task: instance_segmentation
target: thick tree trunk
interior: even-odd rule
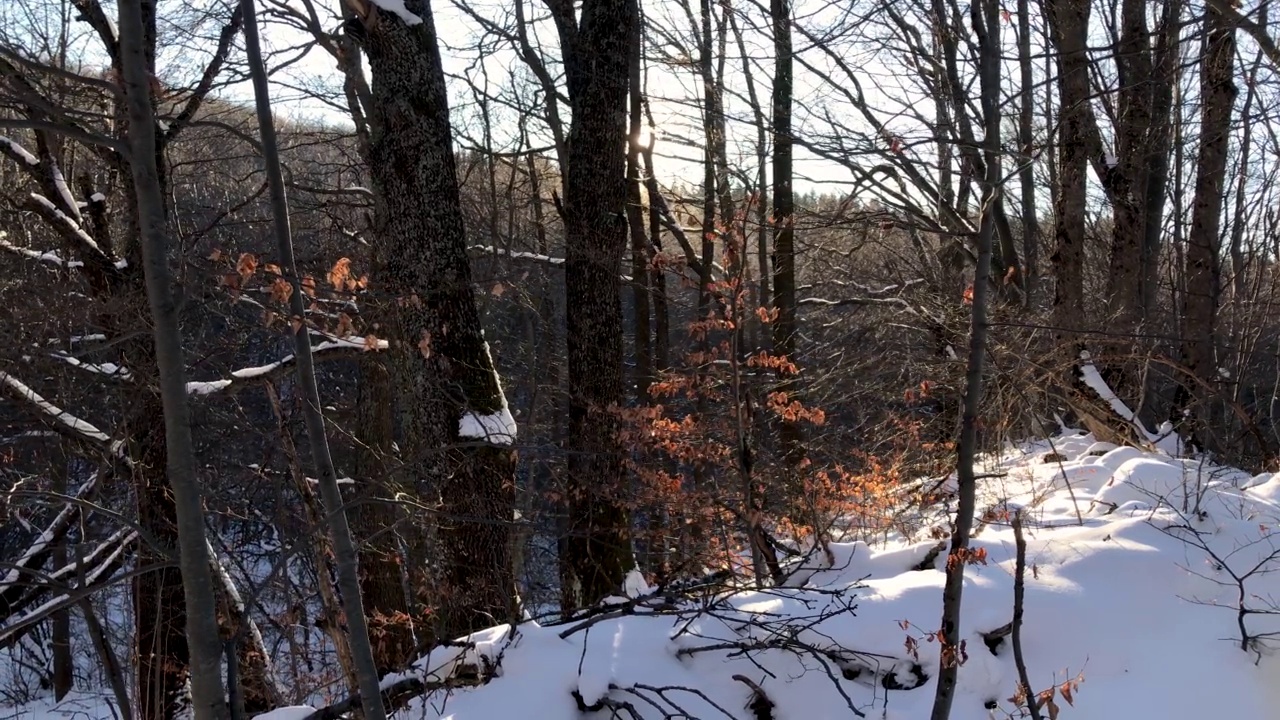
[[[618,590],[625,574],[633,566],[629,517],[622,501],[628,483],[614,410],[623,400],[623,338],[620,307],[619,266],[626,247],[626,116],[628,76],[627,45],[635,15],[627,0],[585,0],[577,23],[572,2],[555,0],[550,5],[560,36],[573,113],[564,178],[564,213],[566,240],[566,286],[568,380],[570,389],[567,482],[569,529],[562,560],[570,580],[563,589],[565,611],[588,604]]]
[[[1074,363],[1084,316],[1083,285],[1083,267],[1087,190],[1087,175],[1089,164],[1086,139],[1089,120],[1088,107],[1090,100],[1089,61],[1086,53],[1090,6],[1089,0],[1052,0],[1049,8],[1059,75],[1060,120],[1057,145],[1059,160],[1059,181],[1055,201],[1055,232],[1056,246],[1051,261],[1056,280],[1053,316],[1057,339],[1070,363]]]
[[[416,590],[424,587],[425,553],[416,552],[424,542],[422,529],[415,523],[405,521],[405,513],[391,500],[402,486],[397,480],[392,463],[393,453],[395,397],[390,371],[384,356],[371,354],[360,361],[361,378],[357,391],[359,422],[356,428],[359,496],[351,507],[352,527],[360,541],[361,590],[373,635],[379,639],[374,644],[375,661],[380,676],[405,669],[416,657],[415,627],[426,618],[419,616]],[[412,558],[404,557],[408,550]]]
[[[174,498],[165,479],[165,428],[155,420],[164,414],[160,398],[150,392],[138,397],[134,415],[126,425],[133,440],[130,455],[134,459],[133,486],[135,490],[139,525],[147,529],[155,542],[139,542],[137,560],[138,566],[157,566],[155,570],[136,577],[133,582],[133,607],[136,620],[137,709],[142,720],[153,720],[173,717],[179,709],[188,675],[190,651],[186,628],[188,622],[181,570],[170,563],[178,551],[179,537],[174,521]],[[137,352],[132,357],[155,356],[148,352]]]
[[[421,22],[371,7],[365,21],[365,44],[372,80],[371,172],[374,186],[377,254],[386,262],[373,270],[380,291],[395,299],[389,310],[394,373],[406,419],[405,468],[422,494],[438,492],[442,504],[437,535],[441,567],[433,611],[435,639],[446,640],[510,619],[517,613],[511,549],[515,491],[514,427],[483,332],[473,290],[453,148],[445,81],[430,4],[422,1],[413,8]],[[618,168],[617,181],[625,189],[624,169]]]
[[[1233,108],[1237,92],[1234,82],[1235,36],[1234,23],[1211,8],[1206,15],[1206,50],[1200,74],[1202,103],[1200,143],[1194,191],[1195,195],[1187,251],[1187,289],[1183,302],[1183,359],[1194,379],[1190,396],[1195,398],[1194,415],[1199,419],[1194,432],[1201,447],[1206,450],[1211,430],[1209,403],[1213,396],[1218,374],[1215,347],[1218,304],[1221,291],[1220,233],[1226,168]]]

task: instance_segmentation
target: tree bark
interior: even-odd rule
[[[983,371],[987,331],[986,308],[989,291],[992,248],[996,233],[995,200],[1001,190],[1000,145],[1000,7],[997,0],[980,0],[973,5],[972,13],[979,51],[979,72],[984,131],[983,213],[981,217],[978,240],[978,259],[975,271],[968,364],[962,421],[957,456],[958,502],[947,564],[939,638],[941,656],[931,720],[948,720],[954,699],[962,648],[960,617],[964,577],[975,510],[976,484],[977,427],[983,389]]]
[[[1034,145],[1034,94],[1033,61],[1031,51],[1029,0],[1018,0],[1018,56],[1020,75],[1019,118],[1018,132],[1020,152],[1019,161],[1020,165],[1019,178],[1021,193],[1021,215],[1024,269],[1021,273],[1027,308],[1034,308],[1037,281],[1039,245],[1039,224],[1036,209],[1035,160],[1038,153]]]
[[[119,4],[120,53],[129,127],[129,163],[135,192],[146,288],[153,323],[156,364],[159,371],[168,481],[175,505],[179,563],[186,610],[186,637],[190,647],[192,709],[196,720],[224,720],[229,714],[220,673],[221,648],[216,617],[216,604],[205,535],[203,509],[191,432],[182,341],[168,263],[164,198],[157,160],[158,148],[151,82],[154,57],[146,40],[143,0],[125,0]]]
[[[359,557],[361,590],[373,634],[378,639],[374,644],[375,663],[380,676],[405,669],[416,657],[415,626],[426,618],[419,616],[416,590],[425,587],[423,576],[426,555],[419,551],[424,542],[422,529],[415,523],[406,521],[405,514],[392,499],[403,486],[390,461],[393,455],[395,396],[390,367],[381,354],[371,353],[360,361],[361,378],[357,388],[357,410],[360,420],[354,431],[357,439],[358,496],[351,508],[352,528],[361,540]]]
[[[627,218],[631,242],[632,274],[631,278],[635,320],[636,397],[643,403],[648,401],[648,389],[654,380],[650,304],[649,271],[651,254],[645,221],[641,189],[644,181],[640,161],[642,146],[640,139],[643,117],[641,77],[642,34],[638,21],[632,25],[628,46],[628,90],[627,203]],[[638,0],[630,0],[633,14],[638,16]]]
[[[1215,348],[1218,307],[1221,290],[1220,234],[1226,169],[1233,109],[1237,91],[1234,82],[1235,36],[1234,22],[1211,7],[1205,15],[1206,48],[1201,70],[1201,129],[1191,222],[1187,250],[1187,288],[1183,300],[1183,361],[1197,381],[1189,395],[1196,400],[1187,410],[1194,409],[1198,442],[1203,450],[1209,439],[1209,403],[1218,379]]]
[[[1056,337],[1070,362],[1074,363],[1084,316],[1083,285],[1083,268],[1087,190],[1088,155],[1086,139],[1088,130],[1090,93],[1087,36],[1091,6],[1089,0],[1050,0],[1049,16],[1056,48],[1059,82],[1060,117],[1057,144],[1059,160],[1059,181],[1055,201],[1055,232],[1056,246],[1051,262],[1056,280],[1053,316]]]
[[[627,479],[614,411],[623,399],[619,265],[626,247],[626,159],[627,45],[636,17],[627,0],[584,0],[579,21],[575,21],[573,3],[568,0],[548,0],[559,32],[573,113],[564,178],[564,214],[566,241],[567,370],[570,391],[567,482],[569,529],[563,560],[569,581],[563,589],[565,611],[588,604],[617,591],[633,563],[628,513],[621,501]]]
[[[771,0],[770,10],[774,34],[775,68],[772,108],[773,155],[773,210],[772,221],[774,226],[773,269],[773,299],[778,315],[772,326],[774,354],[795,360],[797,323],[794,233],[793,143],[792,132],[793,68],[790,0]],[[779,437],[785,464],[794,471],[799,468],[805,456],[803,430],[797,420],[781,419]],[[797,394],[798,386],[791,378],[778,384],[777,391],[791,395]]]
[[[325,521],[333,546],[342,606],[349,636],[349,643],[360,692],[368,699],[362,710],[368,720],[384,720],[386,714],[381,702],[379,677],[373,655],[360,589],[358,559],[328,443],[313,360],[302,282],[294,256],[288,204],[271,109],[267,73],[261,54],[254,0],[241,0],[247,56],[255,94],[257,115],[271,200],[273,226],[281,268],[292,285],[289,301],[291,314],[296,321],[293,335],[298,381],[302,391],[303,411],[313,462],[319,475],[319,489],[326,511]]]
[[[382,293],[396,300],[385,309],[390,319],[393,371],[405,416],[405,465],[420,494],[439,493],[441,521],[437,531],[440,569],[433,611],[435,640],[447,640],[514,618],[517,610],[511,550],[515,505],[514,425],[482,329],[471,276],[444,76],[430,2],[411,3],[420,21],[409,24],[396,15],[372,6],[365,20],[365,44],[372,80],[371,172],[374,186],[377,256],[385,260],[372,274]],[[489,418],[480,428],[491,433],[481,438],[460,435],[463,416]],[[624,171],[619,167],[616,181],[625,188]]]

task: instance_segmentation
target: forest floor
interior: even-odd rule
[[[1232,468],[1096,443],[1088,435],[1068,434],[983,459],[975,562],[966,569],[961,632],[961,661],[953,720],[1025,717],[1025,703],[1016,702],[1019,673],[1009,631],[1014,609],[1015,535],[1008,520],[1017,512],[1025,518],[1025,595],[1021,642],[1026,671],[1046,718],[1200,720],[1274,718],[1280,705],[1280,662],[1274,655],[1280,628],[1280,475],[1252,475]],[[914,513],[908,523],[878,541],[832,544],[830,554],[815,551],[784,588],[737,591],[673,603],[634,577],[610,609],[570,624],[503,626],[475,634],[465,646],[438,649],[384,685],[421,683],[442,688],[412,701],[396,718],[575,720],[586,718],[664,718],[808,720],[865,716],[885,720],[925,720],[933,703],[940,645],[929,632],[939,624],[946,552],[936,552],[950,507],[943,505]],[[0,711],[3,718],[98,717],[84,696],[58,705],[34,704]],[[310,713],[308,708],[288,708],[261,718],[296,720]],[[479,673],[485,683],[461,689]]]

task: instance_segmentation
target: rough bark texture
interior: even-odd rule
[[[633,23],[628,44],[628,86],[627,217],[631,242],[632,264],[632,284],[635,321],[634,331],[636,364],[635,379],[636,396],[644,403],[648,400],[648,389],[654,380],[650,307],[649,270],[652,254],[648,238],[641,190],[644,182],[640,160],[642,149],[640,139],[643,117],[641,74],[642,33],[638,23]],[[636,0],[630,0],[631,12],[636,13]]]
[[[1089,161],[1085,139],[1090,118],[1088,108],[1090,99],[1089,68],[1086,52],[1090,5],[1088,0],[1052,0],[1049,13],[1057,59],[1061,110],[1057,146],[1059,150],[1059,183],[1055,197],[1055,233],[1056,245],[1051,261],[1056,279],[1053,315],[1059,343],[1066,345],[1063,349],[1073,363],[1075,358],[1074,346],[1080,339],[1077,334],[1084,316],[1083,297],[1083,261],[1087,180]]]
[[[160,398],[152,392],[140,393],[134,415],[126,425],[133,440],[130,455],[135,459],[133,476],[139,524],[150,532],[155,542],[139,542],[138,565],[158,567],[154,571],[138,576],[133,583],[133,606],[136,618],[137,710],[144,720],[172,717],[178,709],[188,675],[189,647],[186,631],[187,619],[182,572],[170,562],[178,553],[178,535],[174,520],[174,499],[165,479],[165,432],[163,424],[155,421],[164,414]]]
[[[796,290],[794,228],[793,139],[791,135],[793,79],[792,67],[791,0],[771,0],[770,8],[774,32],[775,68],[772,108],[773,154],[773,207],[774,243],[772,256],[774,305],[779,314],[773,325],[773,351],[775,355],[793,357],[796,351]],[[803,431],[797,421],[783,420],[780,424],[780,442],[785,461],[791,468],[798,468],[804,458]],[[799,387],[790,380],[779,383],[778,392],[795,394]]]
[[[1036,154],[1034,143],[1034,84],[1030,26],[1029,0],[1018,0],[1018,56],[1020,75],[1019,119],[1018,132],[1020,155],[1018,160],[1020,165],[1019,178],[1021,194],[1021,218],[1023,238],[1023,260],[1025,266],[1022,273],[1026,304],[1034,308],[1037,281],[1039,246],[1039,225],[1036,211],[1034,158]]]
[[[190,645],[192,709],[196,720],[223,719],[229,715],[220,674],[221,655],[213,586],[204,531],[203,509],[191,432],[181,334],[167,257],[167,234],[162,181],[157,160],[159,151],[151,90],[151,69],[154,65],[153,33],[148,34],[143,0],[128,0],[120,3],[120,53],[129,125],[130,167],[136,199],[147,294],[154,331],[155,354],[163,413],[167,478],[175,509],[181,587],[186,607],[186,638]],[[166,490],[157,483],[140,489],[139,494],[162,493]],[[179,604],[178,599],[163,596],[174,589],[166,587],[157,602]]]
[[[564,177],[564,215],[566,242],[567,371],[570,388],[567,485],[569,530],[562,559],[567,584],[562,588],[565,610],[595,602],[618,589],[633,560],[627,511],[618,501],[627,481],[614,408],[623,400],[623,339],[620,302],[619,264],[626,248],[626,117],[628,77],[627,46],[635,18],[626,0],[584,0],[578,22],[570,0],[552,0],[549,4],[559,33],[573,112]]]
[[[1214,343],[1216,336],[1218,303],[1221,292],[1220,231],[1233,106],[1238,91],[1233,82],[1235,49],[1234,24],[1217,11],[1210,8],[1206,15],[1206,50],[1200,75],[1202,106],[1200,143],[1186,261],[1187,288],[1183,300],[1183,361],[1196,380],[1191,394],[1197,401],[1195,411],[1201,421],[1196,434],[1202,448],[1207,440],[1209,411],[1207,404],[1214,392],[1218,374]]]
[[[505,401],[482,329],[473,290],[457,181],[445,81],[429,2],[408,3],[423,21],[410,26],[394,14],[371,8],[365,20],[365,44],[372,79],[371,170],[376,197],[375,212],[377,255],[384,259],[372,274],[381,291],[396,300],[383,310],[390,319],[394,379],[402,394],[406,472],[420,495],[440,494],[440,522],[437,535],[441,566],[432,609],[435,639],[448,639],[513,618],[516,603],[510,544],[515,504],[515,455],[510,446],[459,437],[459,420],[466,411],[486,416],[504,410]],[[626,182],[620,166],[616,180],[621,187]]]
[[[416,656],[415,627],[425,620],[419,613],[414,590],[424,587],[422,573],[426,553],[412,551],[421,549],[423,533],[417,525],[405,522],[405,514],[390,500],[402,486],[392,471],[395,401],[389,367],[383,357],[372,353],[361,360],[357,405],[360,419],[355,431],[358,442],[357,459],[358,475],[361,480],[359,495],[351,508],[352,529],[360,540],[361,590],[369,617],[376,664],[380,675],[404,669]],[[406,564],[405,550],[414,558]]]

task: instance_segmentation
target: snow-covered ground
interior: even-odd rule
[[[1020,508],[1026,517],[1027,567],[1022,646],[1033,691],[1054,690],[1059,719],[1264,720],[1280,716],[1280,669],[1269,634],[1280,631],[1280,475],[1257,476],[1196,461],[1094,443],[1088,435],[1069,435],[1011,450],[984,463],[975,547],[986,551],[986,563],[967,567],[962,618],[963,661],[952,719],[975,720],[1025,716],[1014,702],[1018,676],[1009,637],[997,631],[1012,621],[1015,542],[1007,517]],[[930,715],[939,648],[927,635],[939,625],[945,556],[929,529],[946,526],[946,507],[924,512],[897,537],[873,547],[861,542],[836,545],[793,576],[792,587],[734,593],[673,609],[633,577],[614,610],[569,625],[500,627],[472,635],[470,647],[437,649],[406,675],[385,679],[386,686],[413,678],[443,688],[416,700],[396,717],[464,720],[688,717],[793,720],[857,717],[922,720]],[[61,717],[46,705],[1,712],[2,717]],[[272,712],[270,720],[296,720],[309,714],[303,707]],[[477,687],[452,687],[477,671],[489,679]]]

